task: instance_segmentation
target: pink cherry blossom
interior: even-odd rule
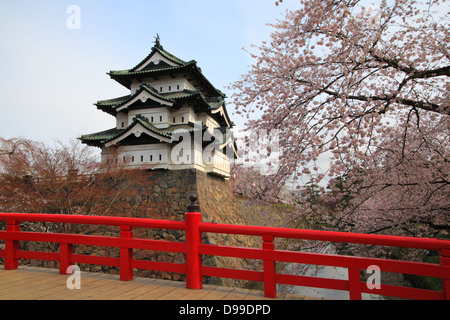
[[[272,184],[299,181],[298,172],[308,175],[315,183],[328,186],[320,201],[304,206],[302,201],[295,201],[298,220],[320,223],[324,228],[367,233],[384,233],[413,236],[447,237],[450,227],[449,161],[450,157],[450,85],[448,4],[440,0],[430,0],[423,3],[413,0],[382,1],[374,8],[362,8],[358,0],[301,0],[298,10],[287,12],[284,18],[274,25],[270,40],[258,47],[255,61],[246,74],[229,88],[235,89],[234,103],[238,111],[248,115],[256,102],[262,110],[263,116],[248,123],[250,129],[280,130],[280,147],[283,153],[277,180],[266,182]],[[323,156],[329,157],[329,167],[316,175],[316,162]]]

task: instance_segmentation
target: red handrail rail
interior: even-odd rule
[[[181,221],[150,219],[122,217],[100,216],[68,215],[50,214],[38,214],[16,213],[0,213],[0,221],[15,220],[19,221],[40,222],[68,223],[79,224],[114,226],[129,225],[135,227],[180,230],[184,230],[185,222]]]
[[[368,234],[340,232],[298,229],[269,227],[251,226],[209,223],[202,223],[200,226],[200,232],[207,232],[233,234],[261,236],[266,235],[271,235],[275,237],[282,238],[322,241],[367,244],[397,247],[401,247],[433,250],[450,249],[450,241],[446,240],[427,238],[418,238],[395,236]]]
[[[133,280],[133,269],[148,269],[186,274],[186,287],[192,289],[202,289],[202,276],[222,277],[264,282],[265,297],[276,297],[276,284],[298,285],[349,291],[351,299],[361,299],[361,293],[369,293],[417,299],[450,299],[450,241],[437,239],[418,238],[309,230],[205,223],[201,222],[201,212],[187,212],[184,221],[179,221],[115,217],[39,214],[0,213],[0,221],[7,221],[6,231],[0,231],[0,240],[5,240],[5,249],[0,250],[0,257],[4,257],[6,270],[17,270],[19,258],[59,261],[60,273],[66,275],[68,267],[74,263],[86,263],[120,267],[120,278],[124,281]],[[289,251],[275,250],[274,238],[285,238],[378,245],[436,250],[440,251],[440,264],[435,264],[360,257]],[[374,265],[378,266],[382,271],[404,273],[442,278],[443,291],[436,291],[402,287],[381,284],[377,290],[370,289],[361,279],[360,271]],[[20,225],[22,221],[39,222],[48,222],[114,226],[120,227],[120,237],[93,236],[20,231]],[[348,268],[348,280],[329,279],[277,273],[274,268],[276,261],[341,267]],[[262,237],[263,243],[262,248],[248,248],[201,244],[201,236],[202,232],[246,235]],[[201,255],[209,255],[263,260],[263,271],[254,271],[202,266]],[[133,238],[133,227],[159,229],[182,230],[186,232],[185,242],[174,242]],[[149,250],[184,253],[187,261],[183,264],[138,260],[133,258],[133,249],[145,249]],[[120,258],[92,256],[73,254],[73,244],[79,244],[120,248]],[[60,243],[60,253],[42,252],[35,252],[19,250],[19,241],[35,241]]]

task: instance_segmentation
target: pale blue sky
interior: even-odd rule
[[[293,9],[298,5],[296,0],[285,0],[282,6],[276,7],[273,0],[133,0],[122,1],[100,0],[75,0],[67,1],[45,0],[0,0],[0,112],[0,136],[5,138],[22,137],[51,144],[57,139],[66,141],[84,134],[109,129],[115,125],[114,118],[96,109],[93,103],[99,100],[117,97],[129,92],[106,75],[108,71],[132,68],[150,53],[156,33],[160,35],[162,44],[165,49],[184,60],[195,59],[209,80],[219,89],[232,96],[225,86],[239,79],[248,69],[251,59],[242,48],[252,51],[251,45],[268,39],[271,29],[265,24],[279,18],[286,9]],[[80,30],[67,29],[66,22],[70,15],[66,11],[71,4],[80,7]],[[235,114],[232,119],[241,127],[245,123]]]

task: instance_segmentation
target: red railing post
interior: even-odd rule
[[[360,271],[359,269],[349,268],[348,270],[349,284],[349,288],[350,300],[362,300],[361,285],[361,280]]]
[[[120,247],[120,281],[129,281],[133,280],[133,270],[132,266],[133,252],[133,248],[124,247]],[[133,239],[133,230],[132,226],[128,225],[121,225],[121,229],[120,236],[121,239]]]
[[[265,297],[272,298],[276,298],[276,292],[275,269],[275,262],[273,259],[269,259],[265,258],[263,261],[264,281],[264,285]],[[275,251],[274,240],[274,235],[263,235],[263,250],[267,252]]]
[[[446,267],[450,268],[450,250],[449,250],[444,249],[440,250],[440,265]],[[446,279],[442,279],[442,286],[444,297],[444,299],[449,300],[450,300],[450,279],[448,278]]]
[[[202,219],[199,205],[195,203],[197,199],[197,196],[191,194],[190,199],[192,203],[188,207],[188,211],[185,215],[185,231],[186,253],[186,288],[191,289],[203,289],[201,268],[202,266],[202,257],[199,253],[199,246],[201,243],[201,234],[199,227]]]
[[[60,266],[59,271],[60,275],[71,274],[71,272],[67,272],[67,268],[72,265],[73,245],[74,244],[62,243],[60,245],[60,262],[59,260]]]
[[[4,270],[14,270],[18,268],[18,260],[17,256],[19,248],[19,240],[5,240],[5,249]],[[7,224],[6,229],[7,232],[20,232],[20,221],[14,220],[7,220]]]

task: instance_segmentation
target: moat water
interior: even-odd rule
[[[300,275],[304,276],[342,280],[348,280],[348,269],[346,268],[326,266],[308,265],[290,264],[284,268],[283,273]],[[298,286],[279,285],[281,290],[283,292],[310,297],[321,298],[333,300],[349,300],[349,292],[347,291],[317,288]],[[384,300],[384,297],[374,294],[368,294],[362,293],[362,300]],[[333,248],[329,247],[325,250],[329,254],[334,254]]]

